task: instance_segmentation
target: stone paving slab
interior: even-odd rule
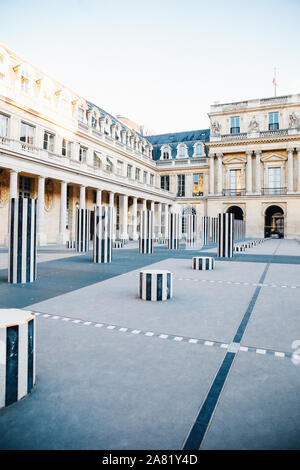
[[[150,338],[120,333],[88,326],[41,318],[37,318],[37,383],[33,393],[14,405],[0,411],[0,449],[180,449],[201,402],[218,366],[225,354],[224,350],[197,345],[165,341],[157,338]]]
[[[203,449],[207,450],[218,449],[250,450],[300,449],[300,365],[296,366],[289,360],[283,360],[267,355],[262,356],[245,354],[241,352],[237,356],[212,422],[205,439]]]

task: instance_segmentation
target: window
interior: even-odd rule
[[[135,173],[135,177],[136,181],[139,181],[140,179],[140,169],[138,168],[136,168]]]
[[[30,198],[31,196],[31,187],[32,179],[28,177],[25,177],[20,175],[19,184],[19,196],[21,197]]]
[[[84,122],[85,118],[84,120],[85,113],[84,108],[80,107],[78,109],[78,121],[83,122]]]
[[[171,153],[169,148],[164,148],[162,152],[162,159],[165,160],[166,160],[171,158]]]
[[[280,167],[270,167],[272,168],[268,168],[268,182],[269,190],[270,194],[280,194],[281,178],[281,171]]]
[[[97,117],[95,112],[93,112],[91,118],[91,125],[93,129],[94,127],[94,130],[97,126]]]
[[[273,113],[269,113],[269,130],[274,130],[279,129],[279,123],[278,116],[278,112],[271,112]]]
[[[119,160],[117,160],[117,174],[121,176],[122,176],[123,172],[123,162]]]
[[[230,170],[230,190],[231,194],[236,195],[241,195],[241,169],[237,169],[235,170]]]
[[[0,114],[0,137],[7,137],[8,133],[8,117],[2,114]]]
[[[29,80],[28,73],[25,71],[23,71],[21,77],[21,91],[26,94],[28,94],[29,90]]]
[[[179,149],[178,154],[179,158],[185,158],[186,156],[186,147],[182,145],[182,146],[179,147]]]
[[[67,208],[66,209],[66,229],[69,229],[69,223],[70,207],[71,191],[71,187],[69,186],[67,186],[67,199],[66,204]]]
[[[21,123],[20,140],[23,142],[33,145],[34,137],[34,135],[35,127],[25,123]]]
[[[203,196],[203,174],[194,174],[193,177],[193,196]]]
[[[113,170],[113,164],[111,160],[107,157],[106,158],[106,163],[105,170],[109,172],[112,172]]]
[[[94,152],[93,159],[93,163],[95,168],[100,168],[100,161],[101,161],[99,157],[96,152]]]
[[[161,189],[168,190],[169,192],[169,175],[164,175],[166,176],[161,176]]]
[[[203,145],[201,144],[197,144],[195,148],[195,155],[196,157],[200,157],[203,156]]]
[[[127,176],[130,180],[132,177],[132,165],[127,165]]]
[[[63,139],[62,142],[62,155],[71,158],[72,154],[72,142],[68,141],[65,139]]]
[[[86,162],[86,158],[87,150],[85,147],[80,146],[79,151],[79,161],[82,162]]]
[[[239,116],[235,117],[231,117],[231,123],[230,132],[231,134],[240,133],[240,120]]]
[[[54,152],[54,135],[50,133],[45,131],[44,134],[43,149],[50,151],[50,152]]]
[[[144,171],[143,174],[143,183],[146,184],[147,182],[147,172]]]
[[[184,197],[185,195],[185,175],[177,175],[177,197]]]
[[[152,174],[150,174],[150,185],[153,186],[154,184],[154,175]]]

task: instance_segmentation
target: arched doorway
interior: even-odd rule
[[[234,215],[235,220],[243,220],[244,216],[243,212],[241,208],[237,206],[232,206],[228,208],[226,212],[229,213],[233,213]]]
[[[284,213],[281,207],[280,207],[276,205],[272,205],[267,208],[265,212],[265,237],[270,237],[272,233],[273,234],[278,234],[280,238],[284,238]]]

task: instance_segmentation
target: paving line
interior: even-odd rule
[[[87,321],[80,319],[74,319],[67,317],[42,313],[33,311],[36,316],[53,320],[60,320],[66,322],[70,322],[79,326],[91,326],[97,328],[103,328],[109,330],[118,332],[157,338],[178,342],[182,342],[192,344],[196,344],[209,347],[218,347],[222,349],[228,349],[231,345],[227,343],[205,339],[174,335],[160,332],[149,331],[132,328],[106,323],[102,323],[91,321]],[[276,351],[271,349],[261,348],[256,348],[256,347],[240,345],[241,346],[235,348],[237,353],[237,351],[254,353],[262,355],[271,355],[275,357],[286,358],[294,357],[297,359],[300,357],[292,353],[284,351]]]

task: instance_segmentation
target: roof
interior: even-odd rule
[[[194,151],[194,144],[199,141],[204,143],[209,141],[210,133],[210,129],[199,130],[187,131],[172,133],[149,136],[147,136],[147,140],[152,143],[153,147],[153,160],[159,160],[161,153],[161,145],[168,145],[171,149],[171,154],[172,158],[176,158],[177,150],[177,146],[179,143],[183,143],[187,146],[188,150],[188,156],[192,158]],[[205,152],[207,156],[207,150],[205,146]]]

